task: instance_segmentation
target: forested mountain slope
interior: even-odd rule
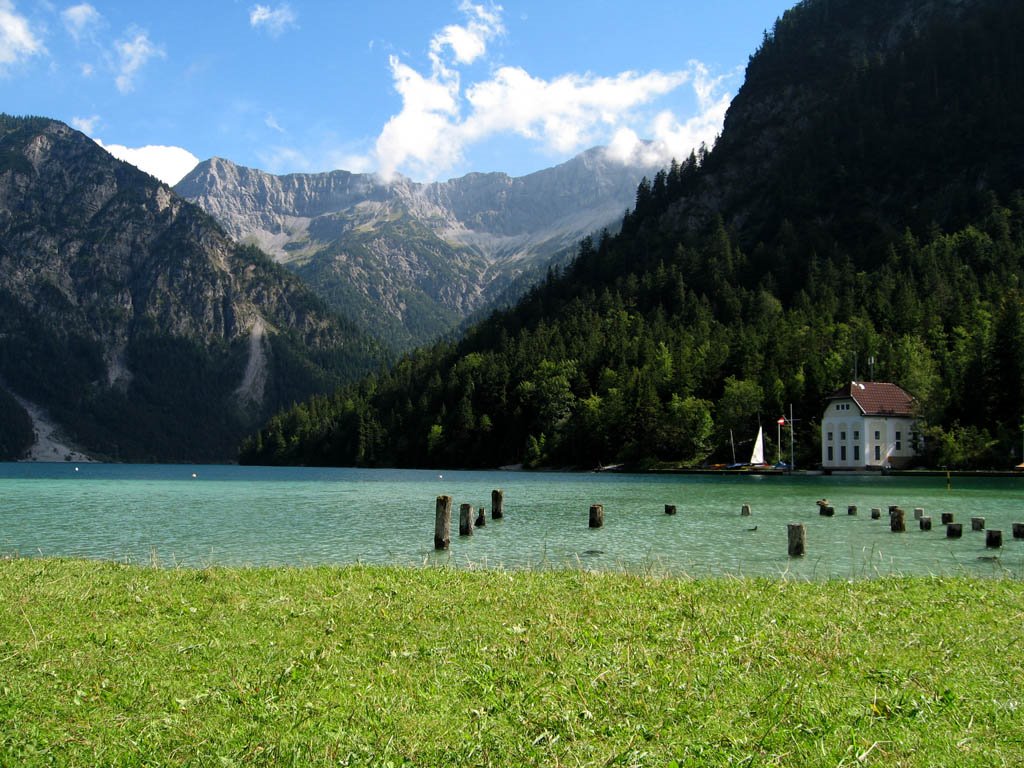
[[[19,458],[33,441],[31,420],[8,390],[45,409],[73,445],[97,457],[126,460],[227,460],[234,457],[239,438],[279,408],[367,373],[377,365],[378,349],[340,320],[292,276],[256,249],[236,245],[211,218],[150,176],[114,158],[86,136],[55,120],[0,116],[0,384],[0,448],[3,458]]]
[[[1018,461],[1024,412],[1024,142],[1024,3],[1003,0],[805,0],[784,15],[753,56],[716,147],[675,164],[640,185],[621,234],[581,243],[576,261],[561,274],[554,273],[513,309],[490,316],[456,345],[440,345],[403,360],[391,374],[307,403],[276,417],[242,448],[247,462],[491,466],[522,461],[529,465],[592,467],[600,463],[730,461],[729,432],[748,438],[794,406],[799,466],[819,460],[817,424],[827,394],[855,376],[897,382],[917,397],[928,461],[936,464],[1004,467]]]

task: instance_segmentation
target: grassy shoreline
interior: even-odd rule
[[[811,765],[992,766],[1024,763],[1024,658],[1020,650],[1024,583],[1012,579],[903,578],[815,583],[754,579],[685,579],[576,571],[516,572],[368,567],[173,570],[88,561],[11,558],[0,565],[0,765],[688,765]]]

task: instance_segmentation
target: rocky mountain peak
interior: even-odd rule
[[[456,326],[469,314],[483,309],[526,271],[543,270],[552,259],[572,248],[580,238],[606,227],[616,228],[624,210],[633,203],[637,182],[658,168],[617,163],[596,147],[558,166],[517,178],[499,172],[475,173],[441,182],[418,183],[400,176],[386,182],[376,175],[334,171],[324,173],[273,175],[216,158],[201,163],[176,186],[176,191],[214,216],[235,239],[257,244],[280,262],[295,270],[329,302],[401,346],[423,342]]]
[[[105,455],[138,458],[200,456],[228,458],[244,428],[281,405],[283,397],[305,396],[337,378],[313,356],[353,361],[360,372],[368,366],[366,345],[290,274],[253,249],[239,246],[204,212],[149,175],[114,158],[86,136],[54,120],[0,116],[0,337],[0,377],[14,394],[38,401],[80,444]],[[205,435],[167,434],[212,409],[217,413]],[[289,350],[293,369],[283,381],[267,349]],[[268,361],[246,375],[246,357]],[[217,172],[230,175],[232,166],[220,163]],[[247,343],[257,329],[259,344]]]

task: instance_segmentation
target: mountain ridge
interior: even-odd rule
[[[372,174],[356,174],[346,171],[276,176],[217,157],[203,162],[174,187],[216,218],[236,240],[255,243],[298,273],[333,306],[371,328],[386,328],[385,337],[405,347],[433,339],[456,328],[467,316],[488,305],[527,271],[545,266],[584,236],[616,224],[632,201],[637,181],[657,165],[624,165],[608,159],[603,148],[593,148],[560,165],[516,178],[500,172],[470,174],[443,182],[420,183],[398,176],[387,182]],[[381,273],[381,264],[386,262],[388,275]]]
[[[340,368],[363,372],[371,369],[372,348],[293,277],[254,249],[234,244],[212,218],[149,175],[114,158],[85,135],[56,120],[0,116],[0,331],[6,340],[0,352],[0,374],[14,393],[44,408],[82,450],[104,456],[137,459],[229,459],[238,436],[256,420],[292,400],[340,383]],[[263,391],[251,387],[248,400],[231,395],[252,354],[248,339],[255,327],[269,330],[255,348],[278,360]],[[282,370],[281,362],[294,357],[295,371]],[[196,415],[209,416],[204,435]]]

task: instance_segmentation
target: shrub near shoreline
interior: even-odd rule
[[[816,583],[735,579],[683,579],[573,571],[509,572],[374,567],[172,570],[83,561],[12,559],[0,566],[0,765],[678,765],[817,765],[986,766],[1024,763],[1024,661],[1019,651],[1024,584],[1014,580],[904,578]]]

